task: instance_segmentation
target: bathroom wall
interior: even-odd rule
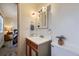
[[[34,4],[18,4],[19,11],[18,9],[19,13],[19,34],[18,47],[18,55],[26,55],[26,43],[25,38],[30,35],[30,29],[29,31],[30,27],[30,21],[32,20],[33,22],[33,18],[31,16],[33,10],[34,12],[35,6]]]
[[[64,35],[66,38],[65,43],[68,43],[69,45],[72,44],[74,46],[78,47],[79,43],[79,32],[78,34],[79,30],[79,26],[78,28],[79,24],[79,4],[66,4],[62,3],[64,4],[51,4],[51,11],[50,15],[51,13],[50,18],[51,16],[50,21],[49,27],[52,29],[52,40],[56,39],[56,36]]]

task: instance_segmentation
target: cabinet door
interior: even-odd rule
[[[37,45],[31,41],[27,39],[26,40],[26,55],[29,56],[33,56],[31,55],[36,56],[38,55],[38,45]]]
[[[26,55],[29,56],[38,56],[38,52],[33,49],[35,48],[33,48],[28,45],[26,45]]]

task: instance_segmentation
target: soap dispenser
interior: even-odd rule
[[[34,26],[32,22],[31,21],[30,30],[33,31],[34,30]]]

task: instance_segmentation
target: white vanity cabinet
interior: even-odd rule
[[[31,40],[30,38],[26,38],[26,55],[29,56],[50,56],[51,54],[51,49],[50,42],[52,41],[49,40],[40,44],[38,44],[33,41],[35,39]],[[38,39],[37,38],[37,40],[38,40]]]

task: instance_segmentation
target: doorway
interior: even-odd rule
[[[17,54],[17,50],[18,36],[18,24],[17,20],[18,22],[17,13],[17,4],[15,3],[1,3],[0,6],[0,13],[2,14],[3,18],[3,35],[4,39],[2,39],[4,42],[0,49],[0,56],[16,56]]]

